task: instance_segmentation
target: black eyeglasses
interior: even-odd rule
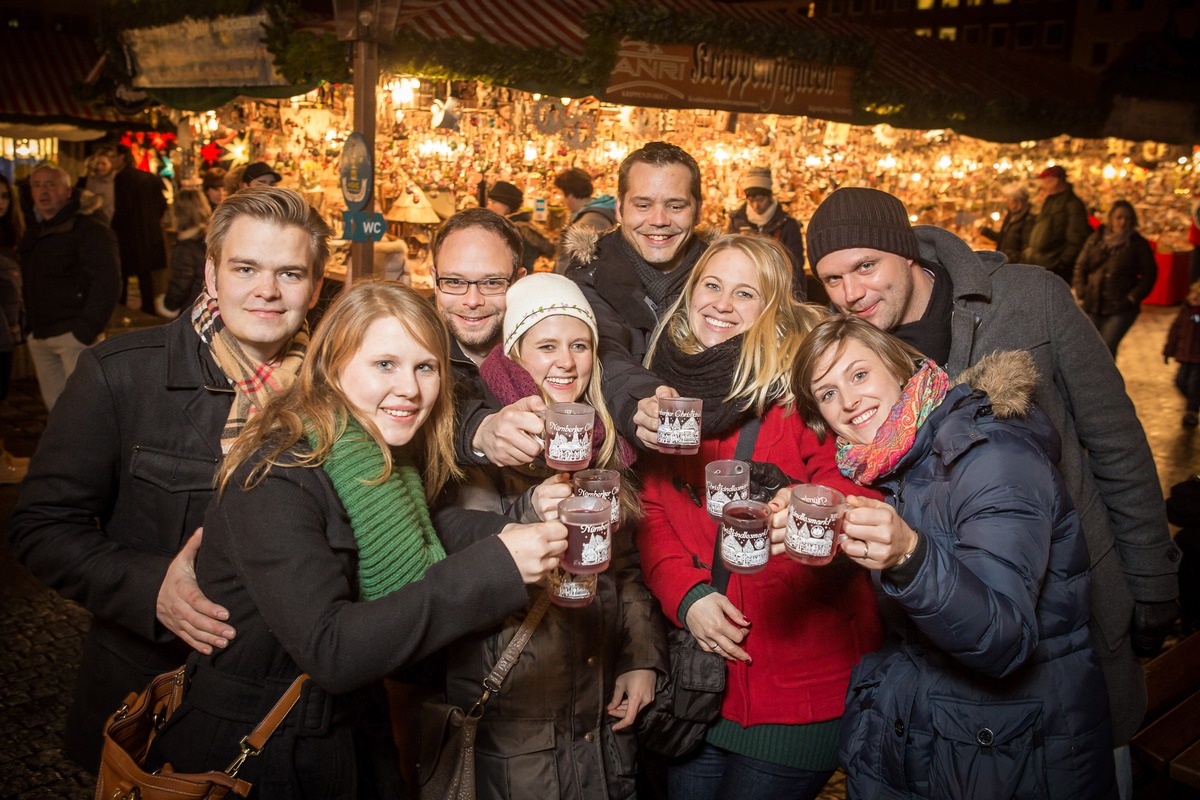
[[[476,286],[482,295],[491,296],[504,294],[512,283],[510,278],[492,278],[477,280],[469,280],[458,278],[439,278],[435,281],[439,290],[449,295],[465,295],[471,286]]]

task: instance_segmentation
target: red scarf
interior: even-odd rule
[[[904,387],[901,395],[870,444],[858,445],[837,437],[837,459],[840,472],[860,485],[870,485],[880,476],[889,473],[912,448],[917,433],[932,411],[941,404],[949,388],[948,376],[934,361],[926,359]]]
[[[480,366],[480,375],[488,389],[506,406],[526,397],[542,395],[531,375],[522,367],[503,353],[502,346],[497,345],[488,355]],[[618,436],[618,451],[620,460],[623,466],[627,467],[632,465],[636,459],[636,452],[622,437]],[[597,414],[593,431],[593,459],[595,459],[606,436],[605,428]]]

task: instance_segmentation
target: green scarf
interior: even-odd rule
[[[364,600],[376,599],[423,577],[430,565],[445,558],[446,554],[434,531],[426,502],[420,473],[412,463],[396,461],[390,475],[381,485],[366,484],[382,473],[385,458],[377,442],[352,418],[347,421],[346,431],[332,446],[323,468],[330,477],[340,499],[348,514],[359,551],[358,577],[360,598]],[[310,446],[316,448],[315,436],[310,431],[308,438]]]

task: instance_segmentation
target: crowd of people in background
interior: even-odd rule
[[[164,186],[121,149],[96,151],[78,183],[54,163],[32,169],[24,214],[13,183],[0,178],[0,402],[18,342],[27,343],[50,419],[28,465],[0,450],[0,482],[22,482],[7,533],[16,557],[40,580],[93,614],[65,735],[66,755],[94,771],[105,718],[156,675],[186,665],[182,706],[162,728],[148,762],[189,772],[218,769],[238,756],[238,742],[301,673],[311,676],[301,706],[241,774],[259,798],[417,796],[414,704],[431,695],[469,709],[490,669],[531,616],[536,626],[521,658],[478,722],[474,787],[479,798],[815,798],[840,765],[851,796],[1131,798],[1130,743],[1148,703],[1139,655],[1155,654],[1179,613],[1178,561],[1151,452],[1114,360],[1156,278],[1155,260],[1130,203],[1116,202],[1094,232],[1061,166],[1042,171],[1036,210],[1024,186],[1009,186],[995,251],[975,251],[948,230],[912,224],[902,201],[882,191],[850,186],[830,192],[804,227],[774,197],[770,170],[751,167],[725,232],[700,236],[701,171],[693,156],[669,142],[649,142],[622,160],[615,195],[597,195],[590,174],[569,168],[554,180],[572,216],[557,244],[537,229],[518,185],[495,181],[481,206],[450,216],[432,240],[432,299],[383,274],[330,292],[330,226],[270,165],[259,162],[173,193],[174,248],[165,285]],[[568,531],[558,509],[575,485],[543,457],[550,404],[579,402],[595,410],[590,466],[619,474],[611,566],[596,578],[590,606],[545,608],[547,589],[562,582]],[[725,661],[722,709],[693,750],[665,756],[639,744],[662,714],[672,642],[683,637]],[[730,575],[717,569],[717,528],[704,504],[706,463],[736,457],[750,463],[750,491],[769,513],[770,556],[762,572]],[[823,484],[847,497],[835,559],[819,567],[789,558],[783,545],[794,484]],[[1194,283],[1162,353],[1177,360],[1189,427],[1200,413],[1200,281]],[[659,448],[660,408],[681,396],[701,401],[701,437],[694,456]],[[165,323],[105,340],[104,328],[135,278],[143,309]]]

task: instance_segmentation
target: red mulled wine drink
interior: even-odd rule
[[[739,500],[725,504],[719,526],[719,534],[722,538],[721,549],[722,560],[731,572],[742,574],[752,574],[764,569],[770,557],[769,524],[769,508],[765,503],[749,500]]]
[[[604,571],[608,566],[611,554],[611,505],[607,499],[588,496],[575,496],[559,502],[559,518],[566,528],[568,536],[568,547],[562,558],[562,566],[566,571],[577,574],[591,574]]]

